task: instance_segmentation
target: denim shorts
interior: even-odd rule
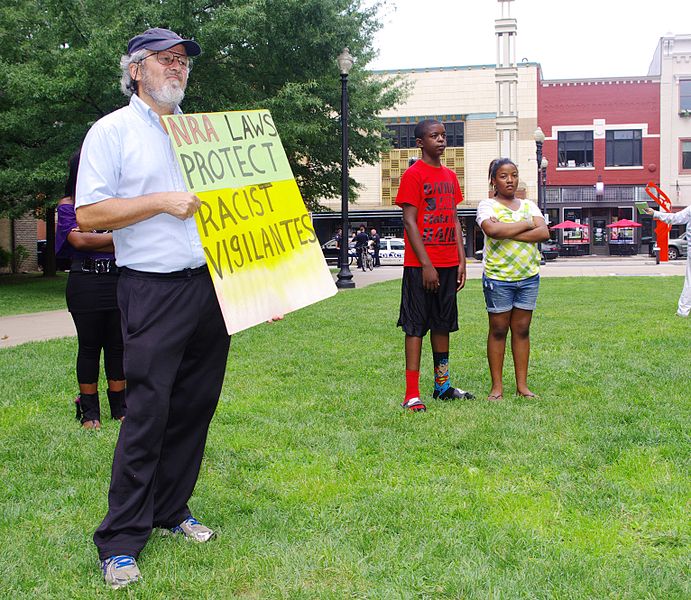
[[[537,301],[539,286],[540,276],[537,274],[529,278],[517,281],[502,281],[488,278],[483,273],[483,290],[488,313],[500,313],[507,312],[515,308],[530,311],[535,310]]]

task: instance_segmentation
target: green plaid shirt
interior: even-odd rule
[[[540,255],[536,244],[508,239],[499,240],[485,236],[484,259],[484,270],[487,277],[502,281],[519,281],[533,276],[539,273]],[[494,214],[499,221],[505,223],[519,222],[530,217],[531,213],[529,201],[524,201],[519,211],[515,212],[494,200],[493,207]]]

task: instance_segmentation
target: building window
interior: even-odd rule
[[[565,131],[563,132],[558,132],[558,167],[593,167],[593,131]]]
[[[681,139],[680,142],[681,149],[680,164],[680,171],[686,171],[691,172],[691,139]]]
[[[409,124],[393,124],[387,125],[391,142],[393,147],[399,149],[416,148],[414,131],[417,123],[411,123]],[[442,122],[446,130],[447,138],[447,147],[464,147],[464,122],[459,121],[457,122]]]
[[[447,147],[464,147],[464,122],[443,122],[447,135]]]
[[[412,148],[416,147],[414,133],[415,124],[398,124],[396,125],[387,125],[387,129],[388,131],[387,136],[391,141],[393,148]]]
[[[642,130],[608,130],[606,133],[606,166],[612,167],[627,166],[642,166]]]
[[[680,92],[679,101],[679,107],[680,111],[684,110],[688,111],[691,110],[691,79],[687,80],[680,80],[679,85]]]

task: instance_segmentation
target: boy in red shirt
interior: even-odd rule
[[[458,330],[456,295],[466,284],[466,260],[461,227],[455,207],[463,200],[456,174],[441,164],[441,157],[446,147],[446,134],[443,124],[435,120],[425,120],[417,124],[415,130],[416,144],[422,151],[422,159],[417,161],[404,172],[395,203],[403,208],[405,248],[401,303],[398,324],[405,332],[406,380],[406,392],[402,408],[413,411],[423,411],[427,408],[420,398],[419,383],[420,361],[423,337],[430,331],[435,370],[435,383],[433,397],[445,400],[474,397],[470,393],[451,386],[448,365],[449,333]]]

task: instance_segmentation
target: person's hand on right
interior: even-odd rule
[[[645,207],[644,210],[645,214],[652,216],[654,214],[654,210],[649,207]]]
[[[192,216],[199,208],[201,204],[200,200],[195,194],[188,192],[171,192],[166,194],[164,212],[165,212],[179,219],[184,220]]]
[[[422,267],[422,277],[423,287],[426,291],[436,293],[440,286],[439,276],[437,271],[433,265],[430,264]]]

